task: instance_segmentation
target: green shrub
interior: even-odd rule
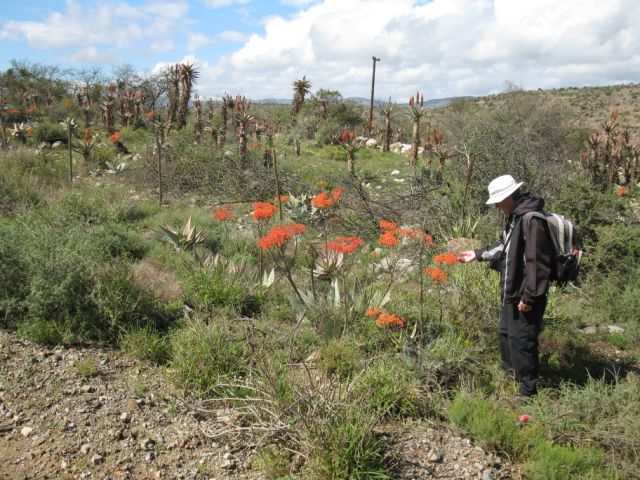
[[[309,432],[312,436],[313,447],[303,471],[303,478],[343,480],[341,479],[388,479],[392,478],[389,468],[384,459],[384,441],[373,432],[372,428],[377,421],[377,415],[368,410],[365,406],[355,403],[347,402],[320,423],[316,422],[314,432]]]
[[[227,324],[218,319],[216,323],[208,324],[198,320],[191,321],[182,328],[177,329],[170,335],[170,345],[172,356],[170,363],[170,376],[176,384],[185,390],[196,395],[212,395],[219,394],[224,390],[217,385],[222,381],[229,382],[231,378],[243,375],[247,367],[244,348],[245,344],[242,337],[232,331]]]
[[[247,285],[242,283],[238,277],[227,275],[211,270],[200,269],[190,273],[185,282],[187,303],[191,304],[194,308],[204,310],[211,313],[223,311],[240,314],[246,316],[254,316],[260,313],[262,302],[261,296],[250,291]]]
[[[329,374],[334,374],[343,377],[349,376],[357,370],[361,368],[361,364],[363,359],[359,347],[353,340],[345,339],[335,339],[329,341],[321,348],[319,364],[323,371]]]
[[[31,338],[48,343],[63,341],[67,342],[82,338],[113,341],[124,326],[158,322],[162,316],[150,294],[138,287],[131,277],[126,260],[141,257],[146,251],[146,245],[131,231],[110,221],[110,213],[85,201],[74,201],[65,196],[60,207],[25,213],[15,223],[0,222],[0,236],[4,241],[1,250],[3,275],[0,279],[0,290],[8,295],[0,302],[0,309],[6,317],[13,318],[20,331]],[[70,205],[70,210],[58,211]]]
[[[142,325],[160,318],[160,315],[156,308],[155,301],[151,293],[139,287],[134,281],[130,273],[128,266],[114,263],[101,265],[95,268],[92,278],[92,287],[88,298],[95,308],[96,316],[87,328],[93,332],[92,337],[105,339],[111,341],[115,339],[122,329],[126,329],[130,325]]]
[[[62,141],[65,145],[67,142],[67,133],[63,126],[58,123],[53,122],[45,118],[41,121],[38,124],[34,129],[33,136],[35,140],[39,143],[43,141],[53,142],[58,141]]]
[[[12,225],[0,220],[0,323],[6,321],[19,315],[21,311],[21,301],[28,293],[28,277],[25,267],[18,250],[13,247],[20,241],[17,233]]]
[[[549,439],[562,437],[565,442],[580,445],[592,445],[608,452],[604,460],[612,471],[618,471],[622,478],[634,478],[639,459],[640,445],[640,405],[638,401],[640,394],[640,380],[637,375],[629,374],[623,379],[616,376],[612,382],[606,378],[589,378],[585,385],[563,384],[555,395],[551,409],[548,403],[536,402],[532,415],[547,429]]]
[[[45,163],[43,158],[38,155],[33,149],[21,148],[17,148],[0,152],[0,206],[0,212],[11,212],[20,206],[39,206],[49,201],[54,191],[67,183],[68,175],[63,167],[53,162]]]
[[[91,152],[91,163],[98,166],[102,168],[106,168],[108,162],[112,165],[119,163],[117,158],[117,154],[114,148],[110,143],[109,139],[104,140],[109,143],[98,144],[94,147]]]
[[[603,452],[595,448],[571,448],[554,444],[549,441],[542,441],[536,447],[533,459],[525,464],[524,470],[530,480],[600,480],[606,478],[613,478],[604,475],[603,463]]]
[[[355,393],[363,395],[371,409],[384,418],[401,417],[414,417],[421,413],[419,381],[412,376],[406,365],[397,364],[401,360],[397,359],[378,361],[371,365],[364,371],[355,388]]]
[[[76,361],[74,364],[74,368],[78,375],[84,378],[89,378],[95,376],[97,373],[97,369],[96,360],[91,357]]]
[[[457,426],[470,433],[475,440],[486,446],[495,450],[501,450],[519,456],[524,453],[524,446],[519,433],[519,428],[514,415],[501,409],[497,404],[486,399],[481,396],[472,394],[466,390],[458,393],[448,410],[448,419]]]
[[[144,241],[138,233],[123,225],[111,222],[103,226],[96,228],[93,236],[96,244],[96,248],[105,253],[111,258],[115,259],[134,260],[139,260],[146,256],[149,250],[148,242]]]
[[[293,454],[275,445],[265,445],[256,451],[253,462],[256,469],[266,476],[267,480],[284,480],[289,478],[290,466]]]
[[[163,333],[151,326],[147,325],[141,327],[135,327],[128,329],[121,334],[118,340],[119,347],[128,354],[137,359],[143,361],[149,361],[159,365],[166,363],[170,357],[168,337]]]

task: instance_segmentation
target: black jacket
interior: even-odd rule
[[[488,247],[475,251],[476,256],[479,261],[491,261],[501,273],[501,298],[504,303],[516,303],[521,300],[527,304],[534,304],[536,300],[546,296],[549,286],[552,271],[553,251],[547,224],[543,219],[536,217],[529,218],[527,232],[523,227],[523,214],[532,211],[542,211],[544,206],[544,199],[530,194],[525,194],[520,200],[513,213],[508,216],[502,238],[502,242],[492,247]]]

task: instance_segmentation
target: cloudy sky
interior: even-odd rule
[[[320,88],[339,90],[343,95],[369,97],[373,54],[381,59],[376,70],[376,98],[402,101],[418,88],[429,98],[497,93],[504,90],[507,80],[527,89],[640,82],[640,3],[636,0],[430,0],[128,0],[100,1],[70,0],[22,0],[4,3],[0,12],[0,69],[7,69],[11,59],[79,68],[99,64],[107,74],[115,64],[129,63],[139,70],[153,71],[167,64],[190,59],[202,69],[197,91],[206,98],[229,92],[253,98],[290,98],[292,81],[305,75],[311,80],[313,90]]]

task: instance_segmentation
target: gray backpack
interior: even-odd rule
[[[524,214],[523,218],[526,226],[531,217],[541,218],[547,222],[549,232],[555,255],[555,261],[551,279],[558,283],[563,284],[570,282],[576,281],[578,274],[583,252],[582,245],[577,236],[573,223],[560,214],[542,211],[541,212],[535,211]]]

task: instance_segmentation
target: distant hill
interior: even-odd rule
[[[427,100],[424,105],[428,108],[440,108],[449,105],[456,97],[449,97],[445,98]],[[268,98],[266,99],[257,100],[253,103],[262,104],[269,104],[290,105],[293,101],[290,99],[286,99]],[[353,102],[368,106],[370,103],[370,99],[362,97],[347,97],[343,100]],[[379,107],[386,103],[386,100],[374,99],[374,106]],[[409,104],[397,104],[400,106],[406,106]],[[474,97],[464,97],[469,99]]]
[[[619,85],[596,87],[572,87],[544,90],[540,89],[518,92],[523,95],[539,97],[544,101],[563,106],[576,117],[576,125],[590,129],[598,129],[601,123],[607,120],[613,110],[618,110],[618,120],[621,125],[627,126],[636,140],[640,139],[640,84],[625,84]],[[508,94],[503,93],[484,97],[478,97],[474,100],[479,104],[492,108],[499,107],[507,98]]]

